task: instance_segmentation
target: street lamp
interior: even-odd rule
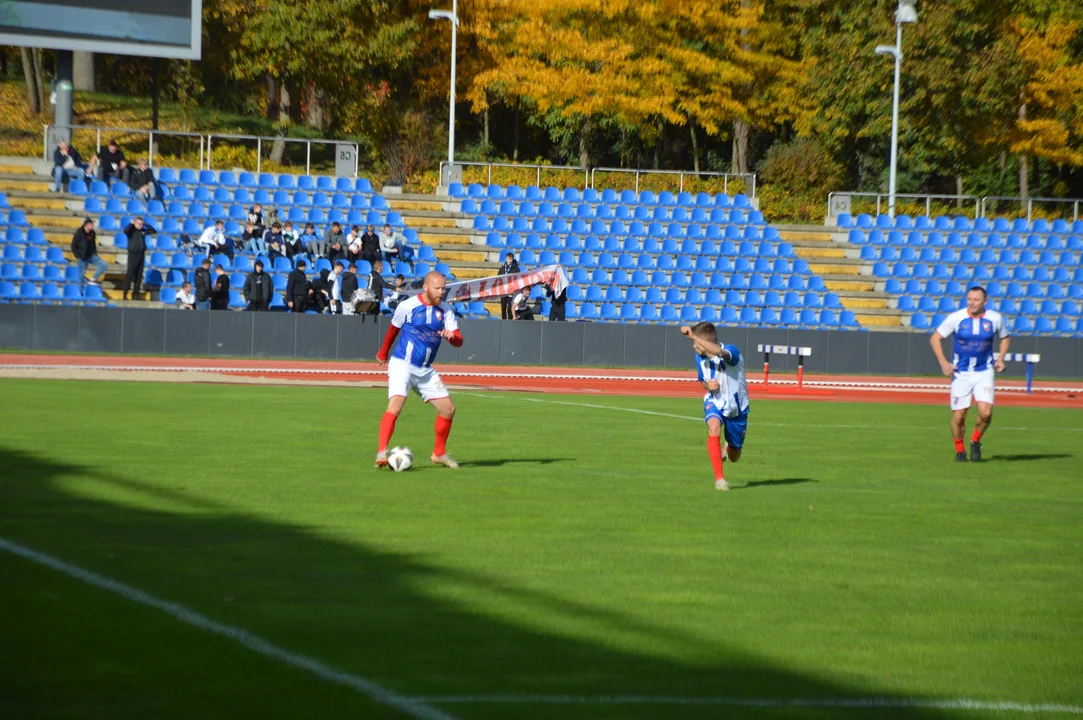
[[[897,166],[898,122],[901,62],[903,58],[902,47],[902,25],[909,23],[916,23],[918,18],[915,6],[916,0],[899,0],[896,16],[897,36],[895,46],[880,45],[874,49],[877,54],[893,56],[895,62],[892,119],[889,184],[888,214],[892,219],[895,215]]]
[[[441,10],[430,10],[428,15],[431,20],[445,19],[450,21],[452,26],[450,77],[450,99],[448,153],[449,168],[454,168],[455,107],[457,36],[457,29],[459,22],[457,14],[457,0],[453,0],[453,7],[451,11]]]

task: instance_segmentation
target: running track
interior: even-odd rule
[[[379,366],[370,362],[326,362],[289,360],[137,357],[118,356],[8,354],[0,357],[0,371],[11,369],[40,369],[108,371],[111,378],[128,371],[172,373],[194,371],[239,378],[256,377],[286,381],[379,383],[385,375]],[[675,397],[699,397],[703,393],[691,372],[650,370],[461,365],[439,366],[442,377],[452,387],[501,391]],[[773,373],[766,389],[760,372],[749,367],[749,394],[754,398],[848,402],[887,402],[921,404],[948,404],[947,379],[805,374],[803,391],[798,392],[794,373]],[[1042,408],[1083,408],[1083,382],[1034,382],[1034,392],[1026,395],[1023,381],[1003,379],[997,386],[997,405]]]

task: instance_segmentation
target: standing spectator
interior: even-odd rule
[[[296,256],[304,253],[304,247],[299,237],[298,233],[294,230],[292,222],[287,220],[284,224],[282,232],[282,245],[285,257],[291,259]]]
[[[300,235],[298,239],[302,249],[301,253],[308,253],[311,259],[317,257],[314,253],[314,249],[319,246],[320,236],[317,234],[313,223],[309,222],[305,226],[304,232]]]
[[[285,295],[288,307],[295,313],[303,313],[307,310],[308,302],[308,280],[305,272],[306,264],[304,260],[299,260],[294,270],[289,273]]]
[[[392,263],[400,258],[401,235],[393,230],[390,223],[385,223],[383,230],[380,234],[380,248],[383,256],[383,260],[389,264],[389,267],[393,267]]]
[[[53,192],[62,192],[65,180],[84,179],[88,176],[83,159],[75,148],[70,146],[65,140],[60,140],[53,156],[54,162],[53,172],[54,184]]]
[[[518,274],[520,269],[513,253],[508,252],[505,257],[505,261],[500,267],[498,274],[503,275]],[[504,296],[500,298],[501,312],[501,320],[513,319],[511,311],[511,296]]]
[[[108,268],[107,263],[97,254],[96,235],[94,228],[94,221],[88,217],[83,220],[82,226],[75,231],[71,245],[71,251],[75,258],[79,267],[80,291],[84,289],[86,282],[85,274],[88,265],[92,266],[96,271],[90,284],[95,286],[99,285],[101,280]]]
[[[87,170],[87,174],[95,174],[98,180],[108,182],[112,179],[119,179],[119,175],[122,170],[125,159],[124,152],[120,150],[116,140],[110,140],[105,148],[101,149],[91,161]]]
[[[229,276],[224,268],[220,265],[215,267],[216,276],[212,300],[212,309],[217,310],[228,310],[230,299],[230,281]]]
[[[361,259],[370,263],[370,265],[380,258],[380,239],[378,234],[376,233],[374,225],[369,224],[367,230],[361,237],[362,244]]]
[[[328,278],[330,286],[330,308],[332,314],[342,314],[343,310],[343,299],[341,282],[344,271],[344,266],[342,262],[336,262],[333,267]]]
[[[379,312],[380,305],[383,301],[384,295],[384,291],[388,289],[388,285],[382,276],[383,264],[378,258],[372,266],[372,271],[369,276],[367,285],[367,289],[372,295],[375,302],[370,314],[375,315]]]
[[[353,315],[355,311],[354,296],[358,289],[359,285],[357,277],[357,265],[351,261],[345,273],[342,273],[339,283],[340,289],[340,293],[343,303],[343,314],[348,315]]]
[[[534,320],[534,312],[529,303],[530,297],[530,292],[529,288],[524,288],[515,295],[512,301],[512,319],[517,320]]]
[[[214,225],[206,228],[203,232],[196,244],[201,247],[205,248],[208,257],[218,254],[225,254],[232,259],[233,253],[224,232],[224,221],[218,220]]]
[[[204,257],[199,268],[194,271],[195,291],[195,309],[200,310],[210,310],[213,291],[212,280],[210,271],[211,261],[209,257]]]
[[[129,289],[133,290],[131,299],[135,300],[141,293],[144,269],[146,246],[146,236],[150,234],[157,234],[157,230],[152,226],[146,223],[142,217],[136,217],[123,231],[128,238],[127,257],[127,272],[123,288],[122,299],[127,300]]]
[[[245,226],[245,229],[241,236],[241,245],[245,252],[258,254],[262,254],[266,252],[266,245],[262,235],[256,231],[255,226],[252,222],[248,221]]]
[[[140,158],[138,162],[137,168],[129,170],[126,181],[133,193],[145,201],[156,198],[157,192],[154,176],[145,159]]]
[[[262,237],[266,229],[263,212],[261,204],[257,203],[249,208],[246,220],[254,226],[254,231]]]
[[[182,284],[181,290],[176,294],[176,304],[179,309],[185,309],[192,310],[196,308],[196,297],[190,282],[186,281]]]
[[[395,276],[394,283],[392,290],[392,294],[387,303],[389,309],[394,310],[402,300],[406,299],[409,295],[409,289],[406,284],[404,275],[399,274]]]
[[[348,262],[355,262],[361,257],[362,247],[362,243],[361,239],[362,235],[360,227],[355,224],[345,238]]]
[[[337,242],[340,250],[345,239],[340,223],[334,222],[325,231],[321,241],[314,246],[309,248],[310,252],[315,258],[327,256],[329,251],[333,244]]]
[[[550,321],[566,321],[566,316],[567,288],[562,289],[559,294],[555,294],[552,286],[547,284],[544,286],[547,296],[551,299],[551,304],[549,318]]]
[[[321,314],[329,312],[331,305],[331,295],[332,289],[330,283],[330,275],[331,271],[327,269],[322,269],[311,283],[309,301],[309,308]]]
[[[256,260],[254,267],[254,271],[247,276],[243,289],[243,295],[248,304],[248,311],[268,311],[273,293],[273,286],[270,276],[263,272],[264,267],[262,261]]]

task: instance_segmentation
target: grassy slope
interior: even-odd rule
[[[460,394],[452,451],[471,466],[457,474],[427,467],[432,415],[413,400],[395,438],[423,460],[408,476],[370,470],[381,391],[3,381],[0,408],[0,534],[256,632],[280,644],[410,693],[641,693],[775,697],[897,694],[1083,703],[1083,630],[1078,589],[1083,582],[1078,412],[1002,408],[986,445],[990,463],[958,467],[952,461],[944,408],[765,402],[754,407],[746,459],[726,471],[736,491],[717,494],[711,486],[695,402],[611,397],[598,402],[687,416],[693,420],[523,402],[531,396]],[[192,717],[193,696],[177,692],[177,682],[202,688],[199,705],[224,716],[285,717],[304,699],[323,717],[370,715],[367,703],[154,614],[2,555],[0,572],[18,591],[0,593],[0,612],[22,623],[0,623],[0,645],[30,660],[0,680],[0,715],[13,702],[18,717],[98,716],[63,711],[65,701],[111,702],[117,717]],[[561,717],[658,717],[659,707],[560,707]],[[454,710],[462,717],[508,717],[506,706],[464,706]],[[554,707],[516,707],[515,717],[553,717]],[[687,707],[681,717],[718,717],[718,709]],[[904,717],[960,717],[959,713],[906,711]],[[66,689],[58,698],[40,677],[46,673]],[[125,642],[107,642],[115,628],[125,628]]]

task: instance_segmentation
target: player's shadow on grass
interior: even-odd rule
[[[996,455],[983,459],[987,462],[1021,462],[1060,459],[1072,458],[1074,455],[1063,453],[1050,453],[1048,454],[1025,454],[1003,455]]]
[[[493,458],[481,460],[469,461],[460,462],[462,468],[502,467],[508,465],[528,464],[539,465],[548,465],[557,463],[570,461],[570,458],[538,458],[513,457],[509,458]]]
[[[785,478],[783,479],[773,480],[751,481],[745,484],[732,487],[731,490],[740,490],[747,489],[793,485],[819,482],[810,478]]]

